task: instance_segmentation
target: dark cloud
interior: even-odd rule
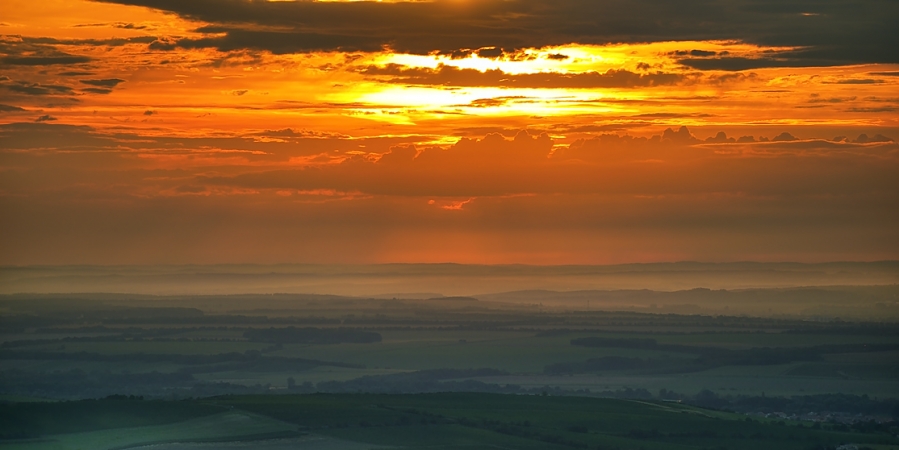
[[[0,39],[0,67],[9,66],[40,66],[71,65],[86,64],[95,60],[91,57],[67,53],[60,50],[57,46],[107,46],[114,47],[132,44],[149,44],[156,40],[156,37],[144,36],[128,38],[94,39],[59,39],[47,37],[25,37],[18,36],[8,39]],[[90,75],[90,73],[82,70],[75,70],[60,73],[65,76],[77,76]]]
[[[771,140],[774,142],[787,142],[794,141],[798,140],[798,139],[788,132],[782,132],[782,133],[776,136]]]
[[[112,91],[112,89],[96,88],[85,88],[81,90],[83,91],[82,92],[105,95],[106,94],[110,94]]]
[[[503,56],[504,52],[502,48],[482,48],[475,52],[479,57],[493,59],[499,58]]]
[[[716,136],[707,138],[704,142],[709,143],[733,143],[737,141],[733,138],[727,137],[726,133],[722,131],[717,133]]]
[[[36,121],[34,122],[40,122],[55,121],[58,119],[49,115],[43,115],[34,120]]]
[[[899,111],[899,107],[888,107],[856,107],[847,109],[848,112],[865,113],[886,113]]]
[[[713,56],[717,54],[717,53],[713,51],[697,50],[692,50],[690,53],[691,56],[698,57],[702,57]]]
[[[858,98],[854,96],[852,97],[834,97],[826,98],[815,96],[808,101],[808,103],[841,103],[854,101]]]
[[[199,38],[183,38],[164,44],[169,47],[210,47],[222,50],[266,50],[275,53],[298,53],[316,51],[377,51],[386,46],[398,51],[425,54],[435,52],[449,54],[462,49],[517,49],[574,43],[595,44],[684,40],[736,40],[760,45],[793,47],[799,49],[773,58],[743,60],[731,58],[685,59],[685,64],[698,68],[715,63],[730,68],[778,67],[899,62],[899,33],[894,32],[899,15],[899,3],[889,0],[795,0],[787,3],[758,0],[737,0],[724,2],[645,0],[631,1],[559,0],[551,2],[540,0],[487,0],[462,3],[450,0],[423,2],[272,2],[233,0],[101,0],[109,2],[150,7],[213,24],[198,31],[209,35]]]
[[[213,148],[234,151],[254,152],[260,158],[280,161],[295,156],[306,156],[337,151],[343,152],[363,150],[380,153],[386,152],[393,146],[433,139],[433,136],[423,136],[417,135],[389,137],[353,138],[346,136],[314,132],[283,130],[249,134],[245,136],[192,138],[142,135],[134,132],[103,133],[91,127],[85,126],[25,123],[0,124],[0,149],[26,150],[31,149],[54,149],[67,152],[87,151],[94,152],[105,152],[127,150],[131,152],[155,151],[170,152],[183,152],[187,149]],[[262,137],[279,137],[277,142],[256,139]]]
[[[477,99],[472,101],[466,106],[477,107],[494,107],[506,105],[513,102],[520,101],[529,101],[528,97],[518,96],[508,96],[504,97],[500,97],[488,98]]]
[[[71,87],[59,85],[54,85],[34,83],[20,81],[4,85],[2,87],[10,91],[21,94],[38,96],[51,95],[70,94],[74,91]]]
[[[225,33],[225,35],[205,38],[193,39],[186,38],[171,42],[156,41],[151,44],[151,49],[158,50],[170,50],[176,48],[196,49],[201,48],[215,48],[222,51],[257,50],[269,51],[275,54],[303,53],[324,51],[365,52],[375,52],[383,50],[385,45],[372,40],[361,39],[356,36],[319,33],[294,33],[274,31],[252,31],[214,27],[205,27],[196,31],[216,34]]]
[[[112,88],[125,81],[121,79],[115,78],[108,79],[94,79],[80,80],[81,83],[99,87],[105,87]]]
[[[38,46],[42,45],[51,46],[56,45],[85,46],[106,46],[117,47],[132,44],[148,44],[153,42],[158,39],[153,36],[136,36],[138,37],[124,38],[90,39],[60,39],[48,37],[22,37],[20,43],[23,45],[31,45]]]
[[[878,134],[872,137],[868,137],[866,134],[862,134],[853,142],[860,143],[882,143],[893,142],[895,141],[891,138]]]
[[[140,25],[132,23],[116,23],[112,26],[116,28],[127,29],[134,29],[141,30],[146,29],[149,27],[145,25]]]
[[[679,84],[687,79],[687,75],[658,72],[646,74],[640,74],[624,70],[610,70],[604,73],[592,72],[571,74],[555,73],[509,74],[497,69],[483,72],[475,69],[464,69],[443,65],[435,69],[421,68],[413,68],[393,64],[382,67],[370,66],[359,71],[365,75],[383,77],[382,81],[401,84],[456,86],[493,86],[527,88],[585,88],[608,87],[642,87]]]
[[[86,63],[93,59],[85,56],[65,55],[59,56],[9,56],[0,58],[0,66],[4,65],[17,66],[31,66],[54,65],[66,65]]]
[[[827,84],[844,84],[855,85],[876,84],[880,84],[884,82],[883,80],[875,79],[848,79],[844,80],[838,80]]]
[[[72,26],[77,28],[86,27],[109,27],[122,29],[137,30],[142,30],[150,28],[146,25],[132,23],[120,22],[116,22],[112,23],[99,23],[77,24]]]
[[[834,65],[837,62],[830,62],[822,60],[810,60],[798,58],[790,58],[786,57],[780,58],[765,57],[761,58],[731,57],[723,57],[721,58],[686,58],[678,60],[679,63],[691,68],[701,70],[714,70],[739,71],[773,67],[789,67],[822,66]]]
[[[8,39],[0,39],[0,67],[7,66],[41,66],[82,64],[92,61],[90,57],[70,54],[59,50],[54,46],[59,42],[51,38],[18,37]]]
[[[669,55],[676,56],[681,56],[704,57],[718,56],[719,52],[695,49],[690,51],[684,50],[680,50],[668,53]],[[728,52],[723,52],[721,53],[725,54]]]
[[[0,105],[0,112],[11,112],[26,111],[23,108],[11,105],[1,104]]]

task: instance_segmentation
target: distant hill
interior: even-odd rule
[[[853,318],[863,317],[895,320],[899,315],[899,284],[878,286],[836,286],[718,290],[702,288],[666,292],[649,290],[592,290],[570,291],[529,290],[477,295],[478,299],[489,302],[532,304],[581,310],[625,310],[661,313],[696,314],[802,315],[808,317],[836,318],[841,317]]]
[[[899,261],[880,262],[788,263],[764,263],[752,262],[718,263],[683,262],[611,265],[575,265],[553,266],[436,264],[329,265],[284,264],[280,265],[178,265],[138,266],[0,266],[0,294],[29,293],[111,293],[164,295],[311,294],[391,299],[430,298],[445,296],[474,296],[479,294],[518,291],[612,291],[623,290],[686,291],[697,288],[720,290],[822,286],[866,286],[899,284]],[[704,294],[695,291],[690,297]]]

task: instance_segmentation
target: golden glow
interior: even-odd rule
[[[388,51],[273,52],[221,43],[180,40],[226,36],[198,31],[209,24],[150,9],[83,0],[5,0],[0,21],[0,70],[0,138],[10,149],[0,148],[0,202],[12,211],[36,211],[13,237],[48,224],[119,215],[121,223],[100,228],[88,221],[71,230],[97,230],[103,237],[135,228],[149,234],[150,223],[184,217],[210,229],[232,226],[214,242],[245,243],[243,256],[266,247],[286,261],[311,260],[336,248],[368,252],[353,261],[438,260],[443,257],[476,262],[488,244],[498,249],[488,262],[519,262],[517,254],[543,255],[555,262],[623,262],[650,255],[719,259],[718,246],[741,241],[743,259],[753,259],[757,243],[767,240],[768,224],[785,214],[781,227],[798,229],[763,245],[788,247],[813,235],[801,227],[859,219],[850,234],[872,240],[876,252],[832,251],[835,257],[895,258],[897,253],[878,244],[895,238],[895,215],[881,205],[894,204],[897,149],[881,135],[899,139],[899,64],[867,64],[820,67],[777,67],[788,47],[767,47],[732,41],[667,41],[635,44],[550,46],[501,52],[494,48],[462,49],[453,56],[426,49],[417,54]],[[847,242],[845,235],[825,228],[814,242]],[[814,245],[795,246],[788,255],[808,255]],[[206,237],[204,231],[177,242],[182,247]],[[742,227],[758,227],[752,239],[743,240]],[[691,253],[694,241],[705,245],[707,253]],[[4,249],[19,245],[16,237],[4,238]],[[727,239],[713,236],[719,228],[730,230]],[[470,0],[456,2],[459,9],[478,4]],[[57,255],[50,240],[44,254]],[[33,250],[20,245],[17,255]]]
[[[441,65],[465,69],[474,69],[480,71],[499,70],[509,74],[518,74],[548,72],[567,73],[604,72],[610,70],[639,70],[640,64],[646,64],[649,71],[668,70],[678,66],[670,54],[679,51],[725,52],[732,57],[754,57],[766,52],[779,52],[792,50],[788,47],[762,47],[735,42],[719,41],[679,41],[677,42],[657,42],[649,44],[638,44],[595,46],[576,45],[545,47],[538,49],[527,49],[513,54],[495,58],[483,58],[474,53],[464,58],[454,59],[445,55],[383,54],[372,62],[379,65],[396,64],[405,66],[435,69]]]
[[[126,123],[130,126],[189,134],[225,129],[233,131],[295,126],[298,121],[330,132],[367,135],[405,133],[443,134],[442,124],[483,126],[485,120],[506,127],[527,127],[535,116],[567,123],[638,122],[668,126],[671,117],[678,116],[678,124],[701,126],[748,124],[791,124],[821,126],[899,126],[895,113],[870,114],[883,106],[877,99],[894,97],[899,81],[898,77],[882,77],[872,84],[845,84],[847,80],[870,79],[870,72],[896,70],[887,65],[822,68],[758,69],[744,72],[700,71],[679,65],[678,59],[687,52],[751,59],[787,50],[725,41],[692,41],[600,46],[573,45],[526,49],[494,58],[478,57],[476,51],[458,60],[445,55],[315,53],[303,55],[227,53],[209,49],[181,49],[177,51],[147,51],[147,41],[111,46],[78,44],[77,40],[56,45],[57,51],[93,58],[88,70],[93,78],[124,80],[106,96],[75,89],[76,102],[41,102],[41,112],[68,123],[112,127]],[[39,14],[35,2],[8,1],[2,29],[8,41],[22,40],[22,36],[46,36],[61,39],[103,39],[157,35],[187,35],[204,24],[181,20],[154,10],[85,1],[41,1]],[[514,87],[515,76],[571,77],[613,75],[623,70],[635,77],[650,77],[662,74],[680,78],[674,82],[627,86],[554,85],[551,79],[540,86]],[[10,67],[4,74],[12,79],[52,85],[72,81],[51,70],[40,76],[29,67]],[[378,122],[401,128],[378,131]],[[642,127],[633,132],[658,132],[658,128]],[[466,69],[487,75],[481,82]],[[441,68],[463,71],[441,75]],[[457,86],[443,75],[462,80]],[[419,77],[407,83],[406,76]]]

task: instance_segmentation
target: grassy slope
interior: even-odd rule
[[[2,406],[4,428],[21,427],[43,430],[41,440],[0,441],[0,449],[32,450],[110,449],[163,442],[229,441],[288,435],[297,429],[350,441],[391,447],[455,449],[502,448],[523,450],[575,448],[681,450],[717,448],[783,450],[806,449],[849,442],[899,448],[899,439],[885,434],[855,434],[811,429],[791,424],[751,421],[739,415],[698,409],[677,404],[587,398],[469,394],[412,395],[328,394],[277,396],[241,396],[177,402],[151,402],[111,400]]]
[[[259,396],[222,398],[222,402],[264,414],[333,436],[384,445],[423,446],[479,442],[486,445],[502,441],[507,448],[547,448],[547,443],[566,447],[672,449],[697,449],[721,446],[731,449],[802,449],[821,444],[832,445],[844,442],[899,444],[897,440],[888,436],[851,434],[816,430],[805,427],[746,421],[742,416],[706,411],[675,404],[661,404],[589,398],[486,395],[476,394],[377,395]]]
[[[164,442],[226,441],[295,435],[295,427],[270,418],[241,411],[225,412],[164,425],[124,428],[117,428],[94,431],[53,435],[39,440],[7,442],[0,441],[0,448],[12,450],[110,450]]]
[[[660,359],[692,358],[696,356],[667,351],[614,348],[592,348],[569,345],[572,338],[598,335],[590,332],[578,332],[554,336],[536,337],[532,332],[446,330],[382,331],[385,341],[375,344],[305,345],[289,344],[269,355],[331,360],[364,365],[365,368],[340,368],[327,366],[303,370],[299,368],[267,371],[249,370],[225,371],[196,374],[196,379],[251,385],[268,383],[277,387],[285,387],[287,377],[293,377],[298,383],[353,379],[365,375],[376,375],[412,370],[444,368],[493,368],[510,371],[514,376],[484,382],[511,383],[531,387],[549,384],[600,391],[626,388],[645,388],[654,393],[663,388],[691,395],[702,389],[710,389],[722,395],[797,395],[837,392],[877,396],[899,396],[899,385],[893,381],[899,371],[894,352],[859,353],[825,356],[824,361],[770,366],[734,366],[687,374],[644,374],[635,376],[627,371],[610,371],[599,377],[544,377],[543,367],[553,363],[583,361],[593,357],[620,356]],[[843,343],[897,343],[897,336],[873,336],[767,333],[669,334],[602,333],[604,337],[649,338],[668,344],[721,346],[734,349],[761,346],[783,347]],[[263,348],[264,344],[245,342],[130,342],[67,342],[64,352],[88,351],[109,354],[135,353],[207,354]],[[142,373],[154,371],[175,372],[182,366],[172,363],[68,361],[7,361],[0,361],[0,370],[17,369],[49,373],[58,370],[63,372],[76,368],[86,372],[101,371]],[[235,337],[232,330],[203,330],[204,337]],[[59,346],[21,346],[17,351],[54,350]]]
[[[122,399],[114,400],[88,400],[69,402],[39,402],[0,404],[0,436],[30,437],[118,428],[163,425],[214,414],[226,411],[224,407],[187,401],[149,401]]]

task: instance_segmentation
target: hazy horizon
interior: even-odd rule
[[[0,293],[122,293],[167,295],[190,294],[252,294],[273,293],[324,294],[377,297],[390,294],[429,293],[437,295],[481,295],[528,290],[561,291],[646,289],[660,291],[674,291],[698,288],[723,289],[776,288],[782,287],[891,285],[899,283],[899,261],[796,263],[764,263],[750,262],[716,263],[687,262],[608,265],[482,265],[447,263],[407,263],[344,265],[326,264],[115,265],[107,266],[0,266]]]

